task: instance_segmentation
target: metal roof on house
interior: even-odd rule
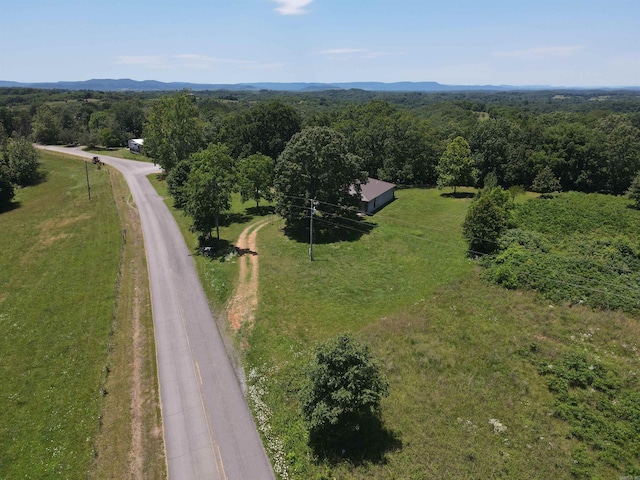
[[[370,201],[376,198],[390,190],[394,189],[396,185],[391,183],[376,179],[368,178],[366,183],[361,185],[362,200],[366,202]]]

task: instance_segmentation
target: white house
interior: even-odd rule
[[[371,178],[368,178],[366,183],[361,185],[361,197],[360,210],[364,213],[371,214],[380,209],[395,199],[395,189],[396,185],[391,183]],[[355,189],[352,188],[352,192],[355,193]]]
[[[128,146],[130,150],[130,152],[135,153],[141,153],[143,148],[144,140],[142,139],[130,139],[128,142]]]

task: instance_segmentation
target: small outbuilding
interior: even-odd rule
[[[366,183],[361,184],[361,198],[360,209],[362,213],[371,214],[377,211],[395,199],[395,189],[396,185],[391,183],[372,178],[368,178]],[[355,194],[355,189],[352,190]]]
[[[131,153],[142,153],[142,152],[144,141],[143,139],[130,139],[128,142],[128,146],[129,148]]]

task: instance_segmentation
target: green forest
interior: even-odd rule
[[[548,168],[559,181],[562,190],[623,194],[640,168],[640,94],[628,91],[547,91],[488,93],[380,93],[356,90],[302,93],[209,91],[190,93],[198,118],[196,131],[191,131],[189,154],[214,143],[225,144],[236,161],[259,152],[275,160],[293,134],[309,126],[327,126],[345,136],[349,152],[362,158],[369,176],[403,185],[420,186],[436,185],[438,178],[437,166],[448,145],[457,137],[462,137],[469,145],[475,171],[474,186],[482,186],[487,174],[495,173],[498,184],[505,188],[515,185],[530,189],[538,175]],[[167,93],[72,91],[0,88],[0,141],[4,145],[13,137],[25,137],[45,144],[76,144],[106,147],[125,146],[128,139],[143,137],[155,104]]]

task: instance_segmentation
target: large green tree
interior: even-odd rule
[[[204,126],[199,116],[198,109],[193,95],[186,91],[169,96],[163,96],[151,106],[143,132],[143,137],[145,141],[145,154],[151,157],[167,174],[180,161],[186,159],[204,146]]]
[[[469,254],[474,255],[491,253],[498,248],[498,239],[506,230],[509,225],[511,208],[513,203],[511,195],[500,187],[496,187],[490,190],[483,191],[470,206],[463,224],[463,234],[469,245]]]
[[[44,105],[38,108],[37,112],[32,121],[32,133],[34,141],[44,144],[53,144],[58,142],[60,138],[61,128],[61,121],[48,105]]]
[[[351,216],[360,203],[360,182],[366,182],[366,175],[362,170],[362,159],[348,152],[346,141],[342,135],[327,127],[309,127],[294,136],[276,162],[275,173],[275,188],[277,196],[277,212],[286,219],[287,228],[295,228],[301,226],[308,217],[309,200],[314,199],[322,202],[321,207],[325,213],[335,216],[334,220],[339,221],[339,217]]]
[[[301,392],[302,410],[313,440],[333,442],[347,439],[356,433],[363,422],[378,414],[381,399],[388,395],[388,383],[378,363],[371,354],[368,347],[348,335],[343,334],[316,347],[314,356],[308,368],[306,385]]]
[[[240,193],[243,201],[251,200],[255,201],[258,208],[261,198],[269,201],[273,199],[273,161],[270,157],[260,154],[254,154],[238,161],[238,181]]]
[[[25,138],[13,138],[8,141],[6,152],[6,163],[11,181],[16,184],[23,187],[37,183],[41,179],[40,164],[40,156],[38,150],[34,148],[31,142]]]
[[[229,117],[222,136],[223,141],[229,145],[233,156],[237,158],[243,158],[258,153],[262,154],[274,159],[280,155],[293,135],[301,130],[302,121],[298,112],[292,107],[278,100],[266,102],[261,102],[246,112]]]
[[[441,157],[437,169],[438,177],[437,182],[438,188],[449,187],[453,187],[456,194],[457,186],[473,186],[477,179],[477,173],[474,167],[474,162],[468,142],[463,137],[458,136],[447,146],[445,151]]]
[[[216,227],[218,243],[219,241],[219,216],[229,210],[231,205],[231,194],[234,188],[236,177],[234,163],[227,147],[221,144],[211,144],[208,148],[191,155],[191,169],[183,189],[184,201],[183,211],[193,219],[192,229],[202,234],[206,243],[212,238],[212,230]]]
[[[174,198],[174,206],[178,208],[183,208],[187,198],[184,186],[185,186],[191,171],[191,158],[189,159],[178,162],[167,176],[166,180],[168,193]]]

